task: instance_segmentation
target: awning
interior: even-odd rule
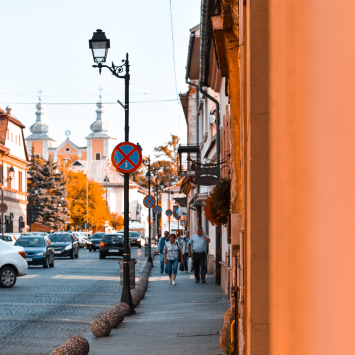
[[[134,221],[129,225],[129,230],[132,231],[144,231],[146,230],[144,226],[138,222]]]
[[[187,207],[187,197],[183,197],[175,198],[176,197],[172,198],[177,202],[179,206],[183,207]]]

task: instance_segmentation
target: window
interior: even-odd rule
[[[18,139],[19,145],[20,147],[21,145],[21,138],[20,140],[21,136],[19,134],[19,141]]]
[[[9,140],[9,130],[7,128],[7,140]]]
[[[7,170],[7,180],[8,178],[7,183],[7,187],[10,188],[11,188],[11,180],[9,174],[10,167],[8,167]]]
[[[22,171],[19,171],[18,176],[19,177],[18,180],[19,188],[18,186],[18,191],[22,191]]]
[[[101,160],[101,154],[100,153],[96,153],[95,156],[95,160]]]
[[[15,144],[17,144],[17,135],[15,135]]]
[[[65,149],[66,152],[70,152],[70,148],[68,147],[66,148]]]
[[[0,174],[1,184],[3,180],[3,167],[4,166],[0,165]]]
[[[13,142],[13,133],[11,133],[11,142]]]

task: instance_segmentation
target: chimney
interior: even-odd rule
[[[10,115],[11,117],[11,113],[12,109],[9,105],[8,107],[7,105],[6,110],[7,115]]]

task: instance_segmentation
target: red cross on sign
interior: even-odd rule
[[[117,145],[113,150],[111,155],[111,159],[112,163],[116,169],[118,171],[122,173],[130,173],[136,170],[140,167],[142,160],[142,156],[140,148],[136,145],[132,143],[128,142],[122,142]]]
[[[154,197],[150,195],[146,195],[144,198],[143,203],[145,207],[149,208],[153,208],[155,205],[155,199]]]

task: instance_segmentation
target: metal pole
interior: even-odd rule
[[[121,302],[127,303],[130,307],[131,313],[135,313],[134,309],[131,295],[130,291],[129,268],[130,259],[129,240],[129,173],[124,173],[124,246],[123,265],[123,269],[124,279],[122,293],[121,298]],[[130,79],[129,70],[129,66],[128,53],[126,54],[125,69],[126,70],[125,77],[125,142],[129,142],[129,83]]]
[[[4,240],[4,186],[2,186],[2,240]]]
[[[170,209],[170,188],[168,191],[168,209]],[[171,218],[169,214],[169,236],[170,234],[170,218]]]
[[[153,264],[153,262],[151,254],[151,208],[149,208],[149,212],[148,210],[149,216],[149,253],[148,259],[147,261]],[[150,168],[150,155],[148,158],[148,192],[149,196],[151,192],[151,185]]]
[[[87,234],[87,238],[88,236],[88,178],[86,174],[86,197],[87,213],[86,224]]]

